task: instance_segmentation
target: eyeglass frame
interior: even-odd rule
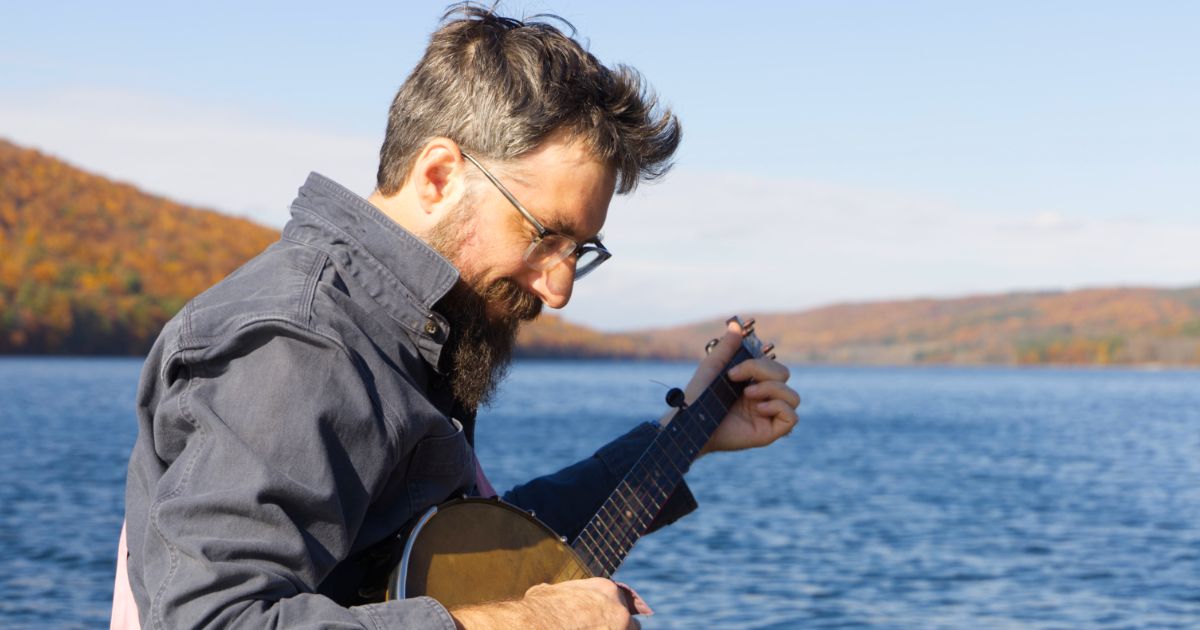
[[[576,268],[574,280],[579,280],[589,274],[612,256],[610,252],[596,236],[581,244],[570,236],[544,227],[516,198],[502,183],[477,160],[466,152],[461,152],[462,156],[478,168],[483,174],[517,210],[525,220],[533,226],[537,232],[537,236],[526,250],[524,257],[525,264],[533,269],[541,271],[552,269],[572,256],[580,257],[585,253],[595,251],[598,257],[595,262],[582,269]],[[529,262],[529,258],[538,244],[548,236],[557,236],[566,240],[573,244],[573,248],[553,264],[541,269]]]

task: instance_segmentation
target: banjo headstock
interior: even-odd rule
[[[736,322],[741,330],[743,348],[754,358],[766,357],[772,359],[776,358],[773,352],[775,346],[772,344],[765,344],[756,336],[754,328],[756,322],[752,317],[744,322],[737,316],[732,316],[726,324]]]

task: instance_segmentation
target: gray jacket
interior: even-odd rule
[[[145,627],[239,627],[454,628],[447,610],[429,597],[357,606],[357,589],[369,557],[415,515],[452,496],[471,491],[474,483],[473,417],[454,409],[436,367],[449,329],[433,307],[459,277],[450,263],[355,194],[314,172],[300,190],[281,240],[187,305],[164,328],[145,363],[137,398],[139,433],[130,459],[126,497],[130,583]],[[653,424],[635,428],[581,463],[513,489],[503,498],[530,510],[564,536],[576,534],[657,432]],[[686,486],[679,487],[654,525],[669,523],[696,507]]]

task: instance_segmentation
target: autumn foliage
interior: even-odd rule
[[[0,354],[144,354],[163,325],[189,300],[253,257],[278,237],[277,232],[254,223],[214,212],[187,207],[80,170],[46,155],[0,140]],[[643,339],[602,334],[547,315],[521,331],[522,356],[560,357],[584,354],[599,356],[652,356],[659,348]]]
[[[665,359],[688,358],[699,356],[698,348],[683,348],[670,336],[659,337],[655,332],[635,333],[604,333],[568,322],[559,317],[543,314],[534,322],[521,328],[518,338],[517,356],[528,358],[611,358],[634,359]]]
[[[229,273],[277,238],[277,233],[254,223],[209,211],[189,208],[85,172],[43,154],[0,140],[0,353],[138,354],[147,350],[161,327],[186,301]]]
[[[1138,288],[1102,288],[1060,292],[1034,292],[952,298],[840,304],[797,313],[764,314],[757,317],[759,334],[777,345],[779,357],[795,363],[914,364],[1083,364],[1092,365],[1129,364],[1200,365],[1200,288],[1170,289]],[[719,329],[719,321],[655,332],[659,341],[674,340],[679,347],[695,346]]]
[[[244,220],[184,206],[82,171],[50,157],[0,140],[0,354],[137,354],[146,352],[162,325],[192,297],[212,285],[278,238],[275,231]],[[759,315],[759,336],[776,344],[780,358],[792,362],[890,364],[1200,364],[1200,289],[1105,288],[1066,292],[1039,292],[837,305],[796,313]],[[692,358],[724,327],[720,321],[622,334],[605,334],[547,315],[520,331],[518,354],[528,357]]]

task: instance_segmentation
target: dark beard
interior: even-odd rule
[[[473,413],[482,405],[489,401],[511,362],[517,332],[521,322],[533,320],[540,314],[542,302],[509,279],[499,279],[480,289],[460,279],[438,303],[437,309],[450,323],[450,332],[443,351],[442,365],[448,376],[452,393],[456,401],[463,409]],[[503,314],[497,315],[489,313],[489,303]]]
[[[447,375],[451,392],[458,406],[473,415],[481,405],[486,404],[505,375],[511,361],[517,332],[521,321],[531,321],[540,314],[542,302],[510,279],[502,278],[483,286],[483,280],[476,278],[460,278],[434,308],[449,321],[450,331],[441,356],[441,371]],[[463,235],[468,231],[470,200],[468,196],[457,209],[434,226],[426,238],[429,245],[461,269],[459,257]],[[489,304],[496,313],[489,313]]]

